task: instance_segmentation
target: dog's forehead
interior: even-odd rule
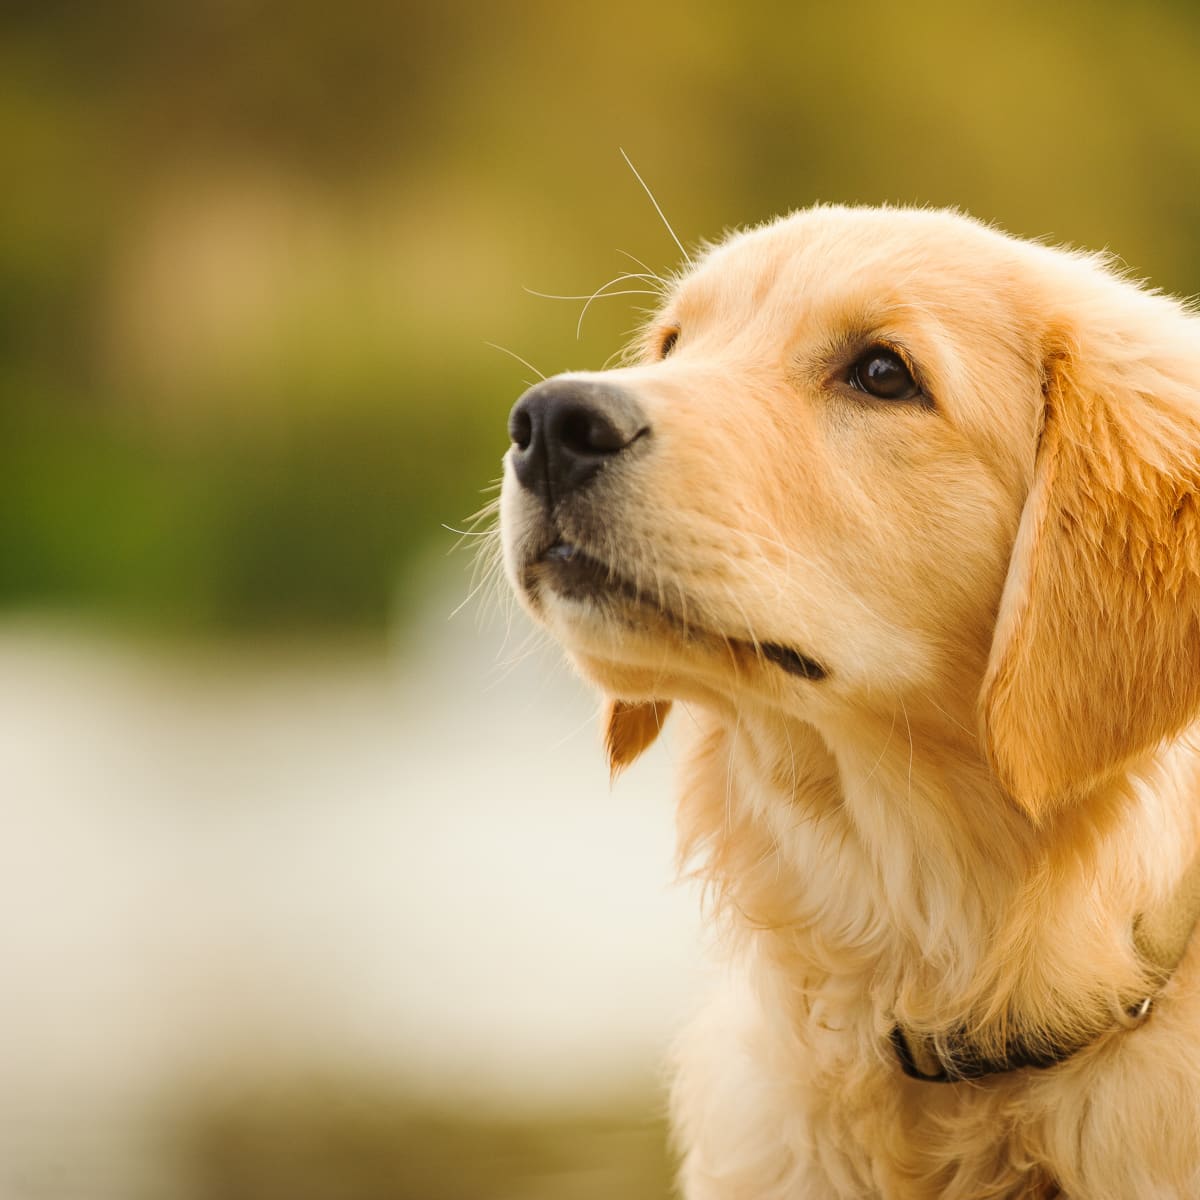
[[[763,302],[769,296],[783,294],[800,303],[818,304],[825,298],[854,296],[865,302],[915,301],[972,297],[997,303],[1020,284],[1020,243],[965,216],[944,210],[828,207],[803,210],[750,230],[737,231],[712,248],[680,282],[674,298],[677,307],[710,311]]]

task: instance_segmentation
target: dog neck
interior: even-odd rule
[[[714,889],[737,943],[753,948],[755,965],[801,999],[803,1009],[840,1007],[835,1019],[878,1031],[894,1021],[934,1038],[970,1031],[981,1049],[1000,1053],[1021,1030],[1051,1031],[1067,1040],[1106,1026],[1129,998],[1144,993],[1150,982],[1130,936],[1136,916],[1160,901],[1135,864],[1151,844],[1179,846],[1181,875],[1198,840],[1195,816],[1165,809],[1155,771],[1131,771],[1080,806],[1057,817],[1055,829],[1036,829],[1004,796],[966,724],[900,707],[894,715],[815,726],[764,710],[701,722],[701,742],[680,800],[681,847]],[[1196,757],[1182,748],[1155,770],[1196,770]]]

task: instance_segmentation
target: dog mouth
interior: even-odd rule
[[[790,646],[774,642],[758,642],[748,638],[727,636],[698,626],[667,606],[662,592],[651,592],[616,571],[608,564],[567,541],[559,539],[550,544],[533,562],[526,573],[526,587],[532,594],[544,585],[561,598],[579,602],[605,603],[620,602],[627,620],[632,612],[650,613],[658,620],[672,627],[690,641],[715,640],[741,648],[792,675],[814,681],[826,678],[828,670],[813,658]]]
[[[673,617],[658,600],[654,600],[634,583],[617,575],[602,561],[586,553],[571,543],[558,539],[544,551],[538,561],[543,568],[547,581],[556,593],[567,599],[586,600],[615,595],[658,610],[665,617]]]

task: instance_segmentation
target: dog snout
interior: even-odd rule
[[[587,379],[550,379],[529,389],[515,404],[509,416],[508,429],[512,441],[511,460],[518,482],[549,507],[588,483],[602,469],[630,450],[649,430],[642,407],[628,390],[616,385]]]

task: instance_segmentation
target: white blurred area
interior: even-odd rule
[[[674,883],[669,738],[610,789],[595,721],[596,701],[547,646],[511,659],[528,629],[521,617],[507,642],[501,617],[480,626],[471,610],[447,619],[465,589],[460,570],[440,582],[397,653],[253,654],[218,645],[184,650],[10,617],[0,628],[0,758],[3,780],[0,850],[0,1197],[115,1197],[154,1192],[158,1126],[209,1092],[287,1073],[360,1072],[437,1100],[514,1109],[603,1103],[603,1097],[654,1084],[670,1037],[701,985],[695,893]]]

